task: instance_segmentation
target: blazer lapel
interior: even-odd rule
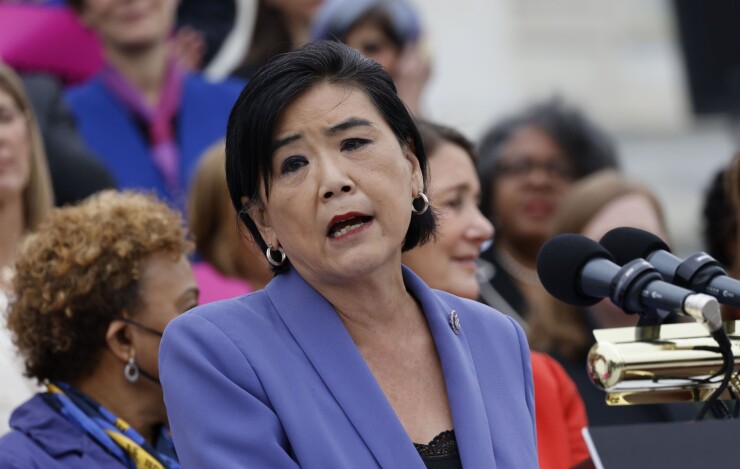
[[[420,302],[435,342],[440,359],[445,380],[449,403],[451,409],[456,437],[463,467],[483,467],[492,468],[496,467],[493,449],[492,437],[483,399],[483,392],[480,388],[474,364],[466,337],[465,320],[463,311],[457,311],[460,323],[457,335],[450,324],[451,308],[441,299],[414,273],[410,269],[403,267],[404,282]]]
[[[379,465],[383,467],[424,467],[419,455],[341,320],[331,305],[292,268],[289,272],[280,275],[267,285],[266,291],[281,318],[343,411],[367,446]]]

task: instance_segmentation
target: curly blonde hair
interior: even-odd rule
[[[125,312],[133,316],[142,303],[139,293],[143,262],[156,254],[171,255],[175,260],[192,249],[181,215],[150,195],[133,192],[104,191],[77,205],[52,210],[36,231],[22,243],[16,267],[14,290],[18,295],[9,307],[8,322],[14,341],[24,358],[27,376],[42,380],[58,380],[71,381],[89,376],[93,372],[105,343],[106,331],[111,321]]]

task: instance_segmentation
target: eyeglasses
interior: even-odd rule
[[[511,162],[499,161],[496,166],[495,172],[498,177],[518,178],[526,176],[537,170],[541,170],[551,178],[566,182],[573,181],[575,174],[570,165],[557,161],[552,160],[548,161],[536,161],[527,157],[519,158]]]
[[[163,336],[163,332],[158,331],[154,329],[137,322],[128,318],[122,317],[118,317],[115,319],[137,327],[145,331],[158,336],[161,337]]]

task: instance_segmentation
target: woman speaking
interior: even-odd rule
[[[232,110],[227,131],[226,172],[232,203],[277,274],[265,289],[240,298],[208,304],[178,318],[167,327],[160,351],[160,372],[175,445],[183,467],[436,467],[438,454],[420,454],[413,443],[427,444],[443,433],[453,431],[459,452],[443,467],[537,467],[532,382],[527,341],[515,322],[483,305],[431,289],[401,263],[401,253],[434,237],[435,219],[424,194],[427,160],[417,129],[394,88],[392,79],[379,65],[340,43],[318,42],[276,58],[255,75]]]

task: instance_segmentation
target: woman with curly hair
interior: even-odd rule
[[[180,215],[152,197],[143,194],[106,191],[78,205],[54,210],[21,247],[13,285],[18,297],[10,304],[8,322],[16,344],[25,360],[26,374],[47,386],[47,392],[38,394],[17,408],[9,420],[12,431],[0,440],[0,467],[83,467],[116,468],[126,467],[175,468],[179,466],[165,425],[167,421],[157,363],[161,332],[170,320],[198,303],[198,291],[186,256],[191,248]]]

